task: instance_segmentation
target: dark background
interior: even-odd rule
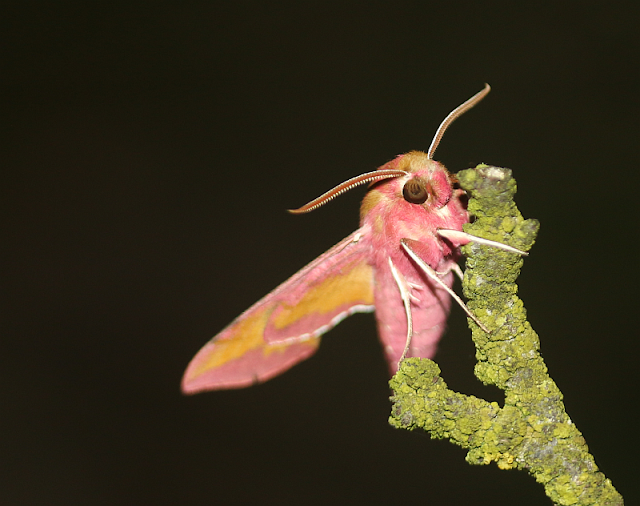
[[[444,115],[490,82],[492,94],[450,129],[436,155],[453,172],[483,162],[512,168],[519,185],[518,202],[523,215],[541,220],[541,233],[520,277],[521,292],[551,373],[564,394],[568,412],[584,434],[599,466],[630,504],[637,503],[638,401],[637,259],[638,30],[632,2],[390,2],[36,2],[24,1],[2,7],[0,38],[1,257],[0,262],[0,505],[420,504],[550,504],[539,485],[525,473],[466,465],[463,451],[447,442],[389,428],[388,377],[371,315],[355,315],[328,334],[316,356],[266,384],[245,390],[181,396],[178,383],[189,359],[211,337],[248,306],[357,227],[360,188],[307,216],[290,216],[283,209],[299,206],[345,179],[373,169],[404,151],[426,148]],[[499,391],[479,385],[472,375],[473,349],[462,313],[455,307],[437,359],[451,388],[500,401]]]

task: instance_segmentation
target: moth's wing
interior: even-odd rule
[[[319,345],[320,336],[352,313],[373,311],[373,269],[369,264],[370,245],[362,230],[358,230],[305,267],[247,310],[204,346],[191,361],[182,379],[182,391],[189,394],[205,390],[239,388],[268,380],[313,354]]]

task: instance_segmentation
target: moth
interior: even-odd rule
[[[189,363],[182,381],[182,392],[189,394],[207,390],[239,388],[266,381],[312,355],[320,344],[320,336],[351,314],[375,311],[379,335],[392,375],[404,357],[433,357],[444,328],[453,298],[482,329],[487,330],[452,289],[454,273],[461,277],[459,246],[474,241],[523,254],[514,248],[464,233],[461,226],[469,221],[465,191],[456,187],[456,178],[441,164],[433,160],[434,153],[447,127],[457,118],[484,98],[491,89],[487,84],[484,89],[452,111],[440,125],[427,152],[412,151],[399,156],[377,169],[348,180],[291,213],[297,214],[312,211],[344,192],[363,184],[370,184],[361,206],[359,228],[290,278],[243,313],[202,348]]]

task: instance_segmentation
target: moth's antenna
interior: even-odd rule
[[[432,159],[433,155],[441,140],[446,130],[452,122],[468,110],[475,106],[479,102],[488,94],[491,89],[489,85],[486,83],[484,89],[476,94],[456,108],[446,117],[440,125],[435,135],[427,152],[428,159]]]
[[[359,175],[344,182],[308,203],[298,209],[288,210],[291,214],[299,214],[309,212],[323,205],[334,198],[347,191],[357,186],[367,183],[384,179],[403,176],[407,174],[405,171],[396,169],[379,169],[375,171]]]

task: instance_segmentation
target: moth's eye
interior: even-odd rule
[[[425,202],[428,197],[428,193],[424,182],[417,178],[415,178],[410,180],[404,185],[403,190],[403,195],[406,201],[415,204],[421,204]]]

